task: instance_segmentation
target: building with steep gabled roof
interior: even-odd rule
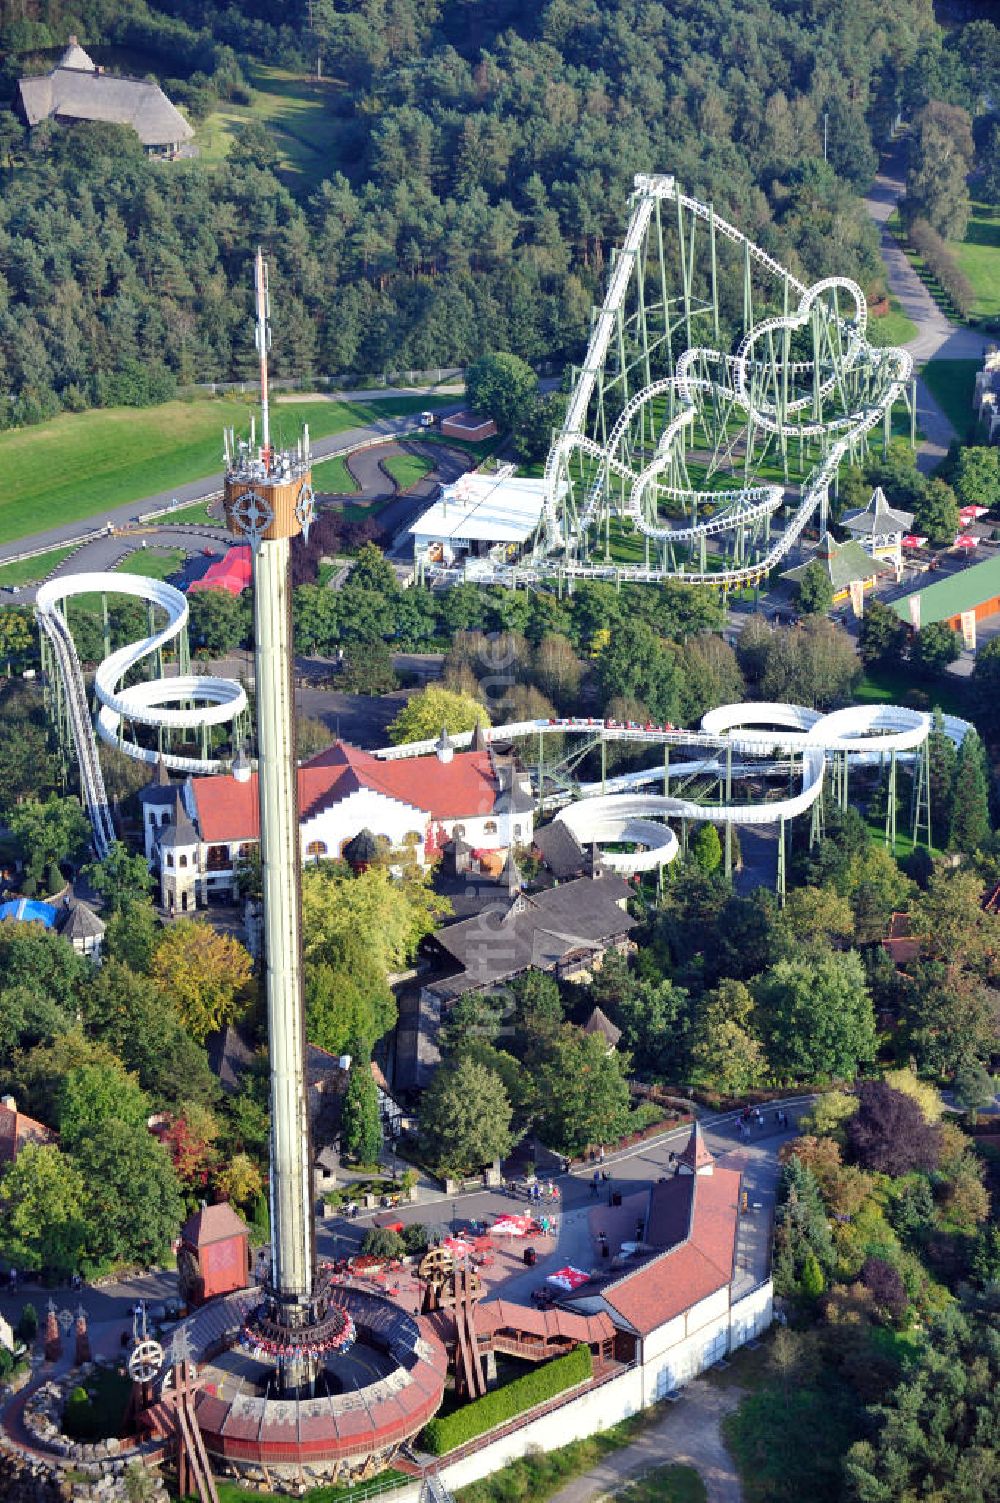
[[[56,918],[55,927],[60,936],[67,940],[78,954],[87,956],[96,962],[99,961],[101,947],[106,927],[93,908],[72,894],[65,898]]]
[[[872,589],[878,580],[892,577],[894,573],[892,566],[872,557],[860,543],[853,540],[839,543],[827,531],[821,538],[815,555],[805,563],[783,572],[781,577],[799,584],[812,563],[817,562],[828,574],[833,590],[834,603],[838,603],[848,598],[851,585],[860,583],[864,590]]]
[[[912,531],[914,514],[893,508],[889,504],[882,489],[879,485],[874,490],[867,507],[845,514],[841,523],[872,557],[892,564],[898,573],[902,566],[902,538]]]
[[[19,1111],[14,1097],[8,1094],[0,1098],[0,1164],[13,1163],[22,1149],[29,1143],[43,1145],[55,1143],[58,1137],[57,1133],[44,1124]]]
[[[345,859],[364,865],[382,851],[424,866],[436,859],[450,840],[464,843],[480,860],[492,856],[499,872],[507,850],[532,844],[534,814],[528,779],[511,757],[498,757],[493,749],[456,751],[448,739],[437,755],[383,759],[340,740],[301,765],[297,776],[302,860]],[[159,861],[164,906],[185,912],[187,907],[202,906],[212,897],[234,897],[238,864],[248,858],[259,840],[257,773],[242,781],[231,775],[195,777],[182,787],[164,785],[164,771],[158,767],[156,779],[143,792],[147,858]],[[192,883],[180,882],[181,871],[193,877]]]
[[[590,1035],[600,1035],[606,1040],[609,1054],[615,1049],[621,1038],[621,1030],[616,1027],[599,1006],[595,1006],[584,1025],[584,1032]]]
[[[47,118],[66,124],[88,121],[124,125],[133,129],[148,152],[164,155],[174,154],[195,135],[193,129],[154,81],[108,74],[81,48],[73,35],[57,66],[46,75],[20,79],[17,88],[17,106],[26,125],[31,129]]]

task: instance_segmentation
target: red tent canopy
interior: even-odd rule
[[[249,545],[237,545],[228,549],[223,558],[213,563],[202,578],[193,582],[188,589],[188,594],[209,590],[224,590],[237,597],[251,583],[251,549]]]

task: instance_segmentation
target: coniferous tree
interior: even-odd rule
[[[969,853],[981,848],[990,834],[989,797],[984,748],[975,729],[966,733],[958,754],[954,780],[951,817],[948,829],[948,844],[951,849]]]

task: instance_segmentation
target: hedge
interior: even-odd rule
[[[431,1419],[422,1431],[421,1444],[429,1453],[440,1456],[554,1397],[565,1390],[589,1380],[594,1373],[589,1346],[579,1345],[566,1355],[545,1363],[535,1370],[443,1417]]]
[[[968,316],[974,299],[974,290],[945,241],[924,218],[916,218],[909,227],[910,243],[923,260],[927,268],[963,318]]]

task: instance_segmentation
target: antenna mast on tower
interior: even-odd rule
[[[268,369],[267,357],[271,342],[268,273],[267,265],[263,257],[262,247],[258,246],[255,263],[256,317],[255,340],[260,362],[261,452],[266,472],[270,467]]]

